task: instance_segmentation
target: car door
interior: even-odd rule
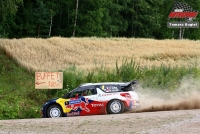
[[[76,89],[72,91],[66,95],[65,94],[65,98],[67,98],[67,102],[66,100],[65,105],[66,110],[65,108],[66,114],[68,116],[77,116],[81,115],[81,110],[80,105],[81,107],[81,101],[78,97],[80,94],[81,96],[81,88],[76,88]]]
[[[97,94],[96,91],[95,86],[83,86],[85,87],[80,87],[75,90],[71,93],[70,99],[67,107],[71,108],[72,109],[71,112],[73,112],[77,113],[77,112],[81,115],[89,115],[96,114],[97,112],[97,108],[93,105],[95,102],[97,98]]]
[[[94,86],[86,86],[88,87],[84,87],[82,91],[83,91],[81,96],[80,97],[83,101],[85,103],[82,103],[82,108],[86,110],[83,112],[83,113],[87,115],[90,115],[97,114],[97,106],[96,108],[94,104],[96,104],[97,98],[97,94],[96,90]]]
[[[89,101],[89,103],[88,108],[90,109],[90,113],[89,113],[90,115],[95,114],[105,114],[106,112],[106,102],[104,101],[99,101],[98,98],[98,89],[97,87],[99,86],[90,86],[84,89],[86,90],[83,91],[87,91],[86,93],[87,95],[82,97],[87,98],[85,99]]]

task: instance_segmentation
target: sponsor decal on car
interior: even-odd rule
[[[80,112],[78,111],[79,112],[75,112],[67,113],[67,116],[76,116],[80,115]]]
[[[102,85],[102,90],[104,90],[104,85]]]
[[[106,96],[117,95],[120,93],[108,93],[106,94],[102,94],[102,97]]]
[[[70,100],[69,102],[70,106],[72,104],[77,104],[81,103],[81,100],[79,99],[75,99],[77,100]]]
[[[106,92],[111,92],[111,87],[106,87],[105,93]]]
[[[101,107],[105,105],[102,103],[98,103],[96,104],[91,104],[93,108],[94,107]]]
[[[111,90],[113,91],[111,92],[114,92],[119,91],[118,87],[113,86]]]
[[[66,108],[70,108],[71,110],[71,112],[82,111],[90,112],[90,109],[86,106],[92,101],[87,98],[83,98],[85,97],[75,100],[71,100],[69,101],[69,105],[66,105]]]
[[[104,84],[101,88],[103,91],[108,92],[116,92],[120,91],[120,88],[116,86],[106,85],[105,87]]]

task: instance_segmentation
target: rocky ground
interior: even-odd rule
[[[196,110],[185,110],[167,111],[151,112],[133,113],[129,113],[113,115],[84,116],[80,117],[47,118],[31,119],[6,120],[0,120],[0,134],[19,134],[25,133],[36,134],[73,134],[162,134],[184,134],[182,133],[189,134],[196,134],[200,132],[200,110],[198,109]]]

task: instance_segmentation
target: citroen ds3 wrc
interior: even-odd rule
[[[65,117],[76,116],[95,115],[106,114],[119,114],[131,109],[137,109],[139,106],[139,100],[138,95],[135,91],[136,88],[138,84],[138,81],[134,80],[133,80],[129,82],[113,82],[91,83],[86,83],[81,85],[65,95],[63,97],[50,100],[44,104],[41,110],[42,118],[46,118]]]

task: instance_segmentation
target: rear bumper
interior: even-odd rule
[[[134,104],[132,108],[137,109],[140,107],[139,101],[138,104],[136,101],[135,106]]]
[[[131,108],[132,109],[138,109],[140,106],[139,102],[135,101],[132,103],[134,103]]]
[[[137,100],[128,100],[130,101],[125,101],[125,104],[126,110],[133,109],[138,109],[140,105],[139,106],[139,101]]]

